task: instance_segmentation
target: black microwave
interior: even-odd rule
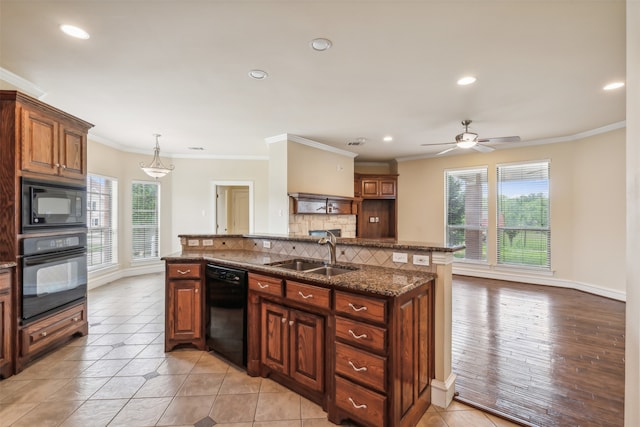
[[[87,223],[85,207],[87,203],[87,193],[85,185],[77,185],[56,183],[26,178],[22,178],[22,233],[46,231],[48,229],[71,228],[86,227]]]

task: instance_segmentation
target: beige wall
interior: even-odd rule
[[[288,142],[287,183],[287,191],[340,196],[353,197],[353,187],[354,165],[353,157],[343,155],[293,142]]]
[[[547,159],[551,161],[550,181],[551,203],[551,264],[554,275],[543,282],[569,286],[575,285],[584,290],[603,290],[600,294],[620,298],[625,294],[625,174],[624,129],[571,142],[499,150],[486,154],[475,153],[464,155],[399,162],[399,175],[398,194],[398,231],[400,240],[444,242],[444,170],[478,166],[488,166],[489,194],[489,207],[488,264],[493,267],[496,263],[495,225],[496,219],[496,164]]]

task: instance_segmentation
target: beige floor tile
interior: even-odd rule
[[[155,425],[171,402],[172,398],[167,397],[155,398],[131,399],[108,426],[112,427],[143,427]]]
[[[31,380],[24,390],[14,395],[8,396],[4,399],[3,403],[36,403],[43,402],[67,384],[71,380],[67,379],[51,379],[47,380]]]
[[[91,397],[92,400],[101,399],[124,399],[133,397],[136,393],[145,383],[145,378],[140,376],[134,377],[113,377],[95,393]]]
[[[130,361],[127,359],[113,359],[111,360],[99,360],[95,362],[90,366],[79,374],[80,377],[110,377],[114,375]]]
[[[152,343],[160,334],[155,332],[153,333],[136,333],[131,336],[124,341],[125,344],[142,344],[147,345]]]
[[[283,386],[268,378],[264,378],[261,383],[260,393],[264,393],[279,392],[285,392],[290,390]]]
[[[217,395],[225,376],[225,374],[218,373],[216,374],[195,374],[191,373],[186,379],[178,391],[176,396],[182,396]]]
[[[112,345],[122,343],[133,334],[117,334],[105,333],[104,335],[93,342],[93,345]]]
[[[210,410],[215,400],[215,396],[180,396],[174,398],[158,422],[158,425],[164,425],[195,424],[196,422],[209,415]]]
[[[169,354],[164,352],[164,344],[159,343],[157,344],[150,344],[145,347],[135,358],[152,358],[165,357]]]
[[[149,315],[138,315],[129,319],[126,323],[131,324],[141,324],[154,323],[154,320],[159,316]],[[162,322],[159,323],[164,323],[164,317]]]
[[[147,345],[123,345],[114,348],[106,354],[101,358],[102,360],[111,359],[129,359],[134,357],[144,349]]]
[[[41,403],[26,414],[13,423],[11,427],[31,427],[36,426],[40,427],[57,426],[61,423],[82,404],[82,401],[61,401],[59,402],[45,402]]]
[[[436,411],[430,412],[429,411],[425,413],[416,426],[417,427],[448,427],[441,414]]]
[[[239,423],[219,423],[215,424],[215,427],[253,427],[253,422],[243,422]]]
[[[104,319],[99,323],[104,324],[112,324],[119,325],[124,323],[128,320],[132,318],[132,316],[109,316]]]
[[[162,397],[174,396],[185,380],[187,376],[185,375],[161,375],[148,379],[137,392],[135,396],[137,398]]]
[[[30,381],[16,380],[17,376],[14,376],[7,380],[0,381],[0,404],[9,399],[10,396],[14,396],[21,392],[27,390],[23,388],[30,384]]]
[[[148,323],[138,330],[138,332],[143,332],[147,333],[156,332],[163,332],[164,330],[164,326],[163,324],[153,323]]]
[[[496,427],[517,427],[518,425],[502,418],[486,413],[485,414],[488,419],[494,423]]]
[[[289,420],[300,420],[301,412],[300,396],[292,392],[285,392],[281,393],[260,393],[256,409],[255,421],[266,421]]]
[[[250,377],[244,373],[230,370],[226,375],[218,393],[219,394],[237,394],[258,393],[260,390],[262,378],[256,377]]]
[[[21,417],[30,411],[39,404],[37,403],[15,403],[13,404],[0,404],[0,427],[5,427],[9,426]]]
[[[133,359],[126,364],[121,370],[116,373],[116,376],[142,376],[149,373],[155,372],[165,359],[163,358],[150,358],[148,359]]]
[[[55,393],[54,392],[46,401],[75,400],[85,400],[92,396],[97,391],[109,381],[109,377],[88,377],[84,378],[77,378],[73,379]]]
[[[22,379],[43,379],[66,378],[71,378],[75,377],[81,372],[93,364],[95,362],[91,360],[80,360],[76,361],[48,359],[39,362],[38,364],[27,367],[24,371],[20,373]]]
[[[128,401],[128,399],[116,399],[112,400],[98,400],[86,401],[61,424],[61,427],[88,427],[86,426],[97,427],[106,426],[124,406]]]
[[[301,396],[301,417],[304,421],[304,419],[315,419],[326,418],[327,414],[323,411],[321,406]]]
[[[213,355],[209,353],[204,353],[193,368],[192,373],[226,373],[229,368],[229,364],[217,356]]]
[[[479,427],[495,427],[495,425],[487,418],[483,412],[474,409],[472,410],[456,410],[441,412],[440,414],[446,423],[448,427],[466,427],[470,426]]]
[[[67,347],[72,351],[69,351],[65,357],[65,360],[98,360],[113,349],[113,347],[109,345],[100,346],[98,345],[88,345],[86,346],[81,346]]]
[[[135,333],[139,331],[144,325],[140,324],[131,324],[126,323],[119,325],[108,333],[124,333],[122,334],[131,333]]]
[[[189,374],[195,365],[197,360],[181,358],[177,358],[167,357],[162,364],[158,367],[157,372],[163,375],[168,375]]]
[[[218,395],[214,403],[209,416],[218,423],[233,423],[253,421],[259,394],[255,393],[254,394],[232,395]]]
[[[288,420],[284,421],[263,421],[262,422],[258,421],[254,422],[253,426],[256,427],[301,427],[301,420]]]
[[[324,418],[317,418],[303,419],[302,422],[302,427],[334,427],[337,425],[333,423],[331,423],[326,417]]]

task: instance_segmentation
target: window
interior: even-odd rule
[[[457,259],[480,261],[487,261],[487,220],[488,216],[487,191],[487,167],[470,169],[445,171],[446,199],[446,241],[448,245],[466,245],[466,249],[453,253]]]
[[[134,182],[132,185],[132,259],[136,260],[153,259],[159,256],[159,183],[148,183]]]
[[[497,260],[498,264],[536,267],[550,269],[550,234],[549,211],[549,161],[531,163],[503,165],[497,166]]]
[[[110,178],[94,175],[89,175],[87,179],[87,214],[88,218],[87,249],[87,264],[90,271],[111,266],[117,263],[117,180]]]

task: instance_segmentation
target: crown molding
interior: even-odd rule
[[[504,146],[500,149],[506,148],[509,149],[540,145],[574,141],[606,133],[626,127],[626,120],[625,120],[589,130],[570,135],[523,141],[525,144],[516,144],[509,146]],[[418,160],[430,158],[435,158],[436,154],[425,154],[420,155],[394,158],[398,162]]]
[[[38,86],[31,82],[11,72],[4,68],[0,67],[0,80],[4,81],[8,83],[14,87],[28,94],[29,95],[41,100],[47,93],[47,92]]]
[[[314,141],[306,138],[301,137],[296,135],[286,133],[271,137],[265,138],[265,142],[268,144],[287,141],[297,143],[314,148],[325,151],[330,152],[348,157],[355,158],[358,154]]]

